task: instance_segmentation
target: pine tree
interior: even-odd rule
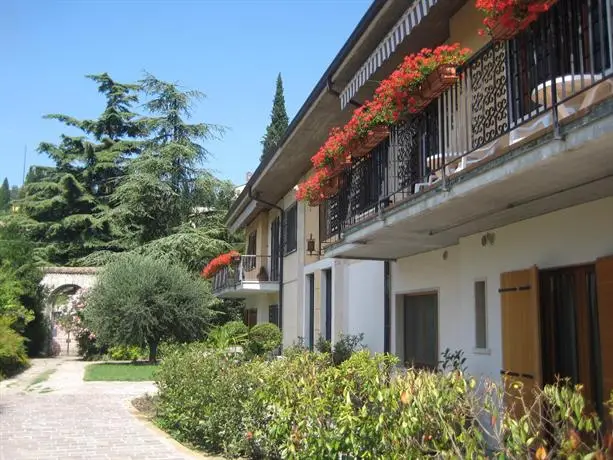
[[[7,178],[5,178],[0,189],[0,211],[4,211],[8,209],[11,200],[9,183]]]
[[[261,160],[265,157],[274,153],[277,149],[288,127],[289,122],[286,110],[283,89],[283,84],[280,72],[277,77],[275,97],[274,97],[270,123],[266,129],[266,133],[261,142],[263,147]]]
[[[218,138],[224,131],[220,126],[203,123],[189,123],[192,106],[204,96],[199,91],[183,90],[173,83],[165,82],[147,74],[141,82],[141,88],[148,100],[144,105],[149,115],[140,119],[151,135],[145,142],[142,154],[130,161],[127,170],[114,193],[111,202],[116,206],[111,212],[135,252],[156,257],[167,255],[186,264],[190,268],[200,270],[207,259],[229,249],[231,239],[222,220],[230,204],[223,201],[234,189],[233,185],[220,181],[198,167],[209,156],[201,141]],[[81,261],[87,264],[105,263],[114,258],[113,254],[95,253]]]
[[[24,228],[33,240],[41,244],[42,252],[39,256],[49,262],[60,265],[72,264],[77,259],[99,250],[120,251],[123,247],[108,214],[109,200],[126,168],[126,162],[140,151],[143,136],[147,133],[146,128],[131,109],[138,101],[138,85],[127,85],[116,82],[107,74],[86,76],[98,84],[98,90],[106,99],[106,106],[99,118],[91,120],[79,120],[63,114],[50,114],[45,118],[58,120],[69,126],[79,128],[83,134],[79,136],[62,135],[59,144],[44,142],[40,144],[38,151],[47,155],[55,162],[55,167],[32,167],[28,174],[20,202],[20,211],[29,219]]]

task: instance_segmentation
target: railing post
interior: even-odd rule
[[[555,22],[550,15],[548,22],[547,32],[549,36],[547,42],[549,46],[549,65],[551,73],[550,85],[551,91],[551,98],[553,123],[554,139],[561,139],[558,111],[557,82],[558,75],[557,44],[557,39],[558,39],[555,28]],[[564,85],[564,77],[560,77],[562,80],[562,85]]]
[[[445,135],[445,131],[448,126],[444,123],[449,123],[449,119],[445,111],[445,93],[438,98],[438,112],[439,122],[438,127],[442,137],[443,141],[439,143],[441,155],[440,164],[442,176],[442,191],[448,191],[447,184],[446,164],[445,153],[447,141],[447,137]],[[446,93],[450,97],[452,89],[451,89]],[[433,174],[431,170],[429,174]],[[426,121],[428,123],[427,118]]]

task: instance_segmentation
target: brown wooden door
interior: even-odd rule
[[[244,312],[244,321],[245,325],[250,328],[256,325],[257,323],[257,309],[245,309]]]
[[[534,387],[542,385],[542,373],[539,302],[539,289],[538,268],[534,267],[524,270],[502,273],[500,279],[501,310],[503,358],[503,368],[501,372],[505,377],[505,389],[508,394],[505,400],[508,407],[512,406],[514,402],[514,397],[518,396],[517,382],[523,390],[523,395],[527,402],[531,402],[531,392]]]
[[[596,274],[598,317],[600,345],[602,385],[602,398],[604,402],[608,401],[613,390],[613,256],[610,256],[596,260]]]

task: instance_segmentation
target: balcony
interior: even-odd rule
[[[435,100],[422,112],[393,127],[390,137],[344,172],[339,192],[323,204],[321,237],[328,256],[336,257],[393,259],[455,244],[458,238],[548,212],[613,194],[611,147],[613,140],[612,15],[610,3],[605,0],[561,0],[530,28],[508,42],[491,43],[475,55],[459,70],[461,77],[458,83]]]
[[[278,258],[271,259],[271,256],[249,255],[241,255],[240,259],[216,273],[212,281],[213,292],[216,296],[224,298],[243,298],[254,295],[272,293],[277,293],[279,288],[279,273]]]

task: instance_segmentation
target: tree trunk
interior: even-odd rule
[[[152,363],[156,363],[157,359],[157,354],[158,342],[149,342],[149,362]]]

